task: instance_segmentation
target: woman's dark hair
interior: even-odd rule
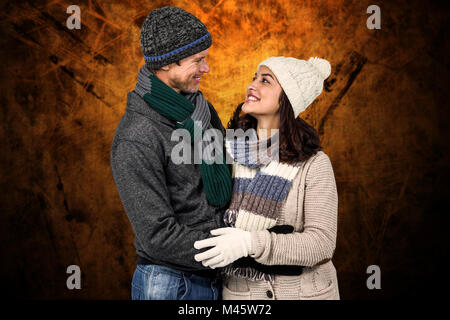
[[[280,162],[293,163],[300,161],[305,161],[322,149],[319,137],[315,129],[299,117],[295,118],[291,104],[286,94],[282,91],[279,98],[280,112],[280,126],[279,131],[280,137],[279,158]],[[257,126],[257,119],[248,114],[241,114],[243,102],[237,106],[237,107],[227,126],[228,129],[241,129],[245,131],[251,128],[256,130]]]

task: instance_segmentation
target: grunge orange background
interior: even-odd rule
[[[140,47],[139,32],[146,15],[153,9],[166,5],[180,6],[198,17],[207,25],[214,41],[207,60],[212,70],[203,79],[200,88],[217,109],[224,125],[243,96],[259,62],[271,56],[291,56],[304,59],[317,55],[330,61],[332,72],[321,95],[301,116],[318,130],[325,151],[332,161],[339,194],[338,242],[334,258],[342,299],[380,299],[398,297],[433,295],[429,288],[441,287],[439,265],[448,254],[448,237],[443,219],[449,212],[448,188],[450,156],[446,139],[449,135],[449,107],[448,8],[423,1],[368,1],[350,0],[320,1],[274,0],[98,1],[15,1],[1,4],[1,33],[0,192],[1,223],[0,236],[2,262],[0,272],[3,294],[11,298],[44,299],[129,299],[131,279],[136,259],[132,231],[114,185],[109,164],[109,152],[115,129],[125,109],[126,94],[134,88],[137,72],[144,62]],[[82,273],[81,290],[68,290],[66,268],[72,264],[80,266]],[[78,4],[81,10],[81,30],[69,30],[66,26],[67,6]],[[381,30],[368,30],[366,7],[375,3],[381,7]],[[378,265],[381,269],[381,290],[367,290],[368,265]]]

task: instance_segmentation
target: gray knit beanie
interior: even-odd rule
[[[143,52],[147,67],[153,70],[158,69],[164,66],[190,56],[207,49],[211,46],[212,42],[211,36],[203,23],[193,15],[182,9],[175,7],[166,6],[152,11],[147,16],[141,28],[141,47]]]

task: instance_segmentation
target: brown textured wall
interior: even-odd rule
[[[352,0],[320,1],[275,0],[103,1],[17,1],[1,4],[1,65],[0,159],[1,257],[0,283],[9,297],[26,298],[128,299],[135,260],[132,231],[114,185],[109,165],[109,149],[115,129],[125,108],[126,93],[134,88],[137,71],[143,63],[139,39],[140,26],[150,10],[165,5],[179,6],[198,16],[208,27],[214,39],[208,59],[212,71],[202,80],[201,89],[217,109],[223,122],[227,122],[233,109],[241,100],[259,62],[270,56],[283,55],[307,59],[311,56],[325,57],[332,64],[332,73],[321,96],[302,116],[318,130],[326,153],[330,156],[334,168],[339,194],[338,240],[334,260],[337,268],[341,295],[343,299],[386,298],[411,295],[422,296],[425,286],[440,287],[438,263],[448,254],[448,238],[441,220],[448,212],[448,185],[450,156],[446,143],[449,133],[448,79],[449,74],[448,43],[448,9],[425,1],[366,1]],[[72,264],[80,265],[82,272],[82,290],[66,290],[66,267]],[[382,290],[369,291],[366,287],[366,267],[372,264],[380,265]],[[66,7],[77,3],[81,9],[81,30],[66,29]],[[366,9],[371,3],[381,6],[381,30],[368,30]]]

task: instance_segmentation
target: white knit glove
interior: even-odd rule
[[[226,228],[222,228],[211,230],[211,234],[217,236],[214,237],[194,242],[194,247],[198,249],[214,247],[210,249],[194,256],[195,260],[202,263],[205,267],[209,267],[213,269],[220,267],[223,267],[235,261],[240,258],[248,256],[252,249],[251,246],[251,233],[241,229],[228,227]]]

